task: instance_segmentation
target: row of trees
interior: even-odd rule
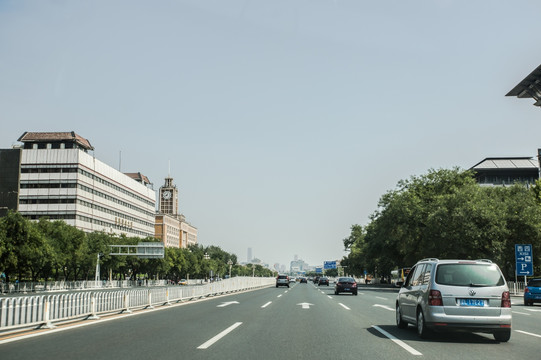
[[[134,279],[145,276],[177,281],[182,278],[206,278],[212,274],[223,277],[229,273],[229,263],[231,263],[231,276],[250,276],[254,273],[258,276],[273,276],[272,271],[259,265],[242,266],[237,263],[237,256],[229,253],[216,246],[192,246],[186,249],[166,248],[164,259],[140,259],[134,256],[111,256],[109,245],[135,245],[141,241],[158,242],[156,238],[139,239],[134,237],[118,236],[102,232],[86,233],[61,221],[49,221],[43,218],[37,222],[31,222],[16,212],[10,212],[4,217],[0,218],[0,272],[7,282],[17,279],[21,281],[28,280],[34,281],[47,280],[93,280],[95,276],[97,255],[102,254],[100,261],[102,278],[108,278],[110,273],[116,279]]]
[[[533,244],[535,272],[541,271],[541,182],[529,188],[519,184],[503,187],[482,187],[477,184],[472,172],[455,169],[430,170],[427,174],[400,181],[396,189],[388,192],[381,197],[376,211],[372,215],[367,226],[353,225],[350,236],[343,241],[346,250],[351,252],[341,263],[348,266],[348,272],[360,275],[366,269],[369,273],[387,276],[393,269],[411,266],[420,259],[429,257],[463,259],[490,259],[499,265],[507,278],[514,278],[514,244]]]

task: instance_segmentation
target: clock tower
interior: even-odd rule
[[[179,207],[178,200],[178,191],[177,187],[173,183],[173,179],[169,176],[165,178],[165,184],[159,188],[159,212],[163,214],[173,215],[177,215]]]

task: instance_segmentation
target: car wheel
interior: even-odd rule
[[[426,339],[429,335],[429,331],[426,325],[423,312],[420,308],[418,311],[417,318],[417,332],[420,338]]]
[[[289,284],[287,286],[289,289]]]
[[[339,292],[335,290],[334,294],[337,295],[339,294]]]
[[[359,294],[356,292],[353,294],[356,296]]]
[[[398,304],[397,303],[396,310],[396,324],[398,328],[403,329],[407,328],[408,324],[407,323],[403,321],[401,314],[400,308]]]
[[[511,329],[508,329],[504,331],[500,331],[496,332],[493,334],[496,341],[501,342],[506,342],[510,340],[511,334]]]
[[[278,286],[280,285],[276,285],[276,288],[280,287]]]
[[[526,300],[524,300],[524,306],[529,306],[529,302]]]

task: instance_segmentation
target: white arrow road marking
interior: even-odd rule
[[[350,308],[341,303],[338,304],[340,305],[347,310],[352,310]]]
[[[309,309],[311,305],[312,306],[315,304],[307,303],[300,303],[296,305],[301,305],[302,307],[302,309]]]
[[[528,335],[541,338],[541,335],[531,333],[519,330],[514,330],[517,332]]]
[[[236,301],[232,301],[230,302],[225,302],[217,306],[218,307],[225,307],[232,304],[238,304],[240,303]]]
[[[389,333],[382,329],[377,326],[373,325],[372,327],[374,328],[382,334],[384,335],[413,355],[421,355],[423,354],[413,348],[402,341],[398,339]]]
[[[229,333],[242,324],[242,322],[237,322],[228,328],[217,335],[198,347],[197,349],[206,349],[228,334]]]
[[[385,305],[375,304],[372,306],[376,307],[380,307],[394,312],[395,311],[397,310],[392,308],[391,308]]]
[[[261,308],[265,308],[273,302],[271,301],[268,302],[262,306],[261,307]]]

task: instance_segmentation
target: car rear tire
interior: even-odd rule
[[[420,338],[425,339],[429,337],[430,332],[429,330],[426,326],[424,315],[422,310],[420,309],[419,308],[417,315],[417,333]]]
[[[507,342],[510,340],[511,334],[511,329],[507,329],[509,330],[495,332],[494,334],[493,334],[496,341],[501,342]]]
[[[403,329],[407,328],[408,324],[402,319],[400,308],[398,304],[397,303],[396,310],[396,324],[398,328]]]
[[[339,292],[337,291],[334,292],[335,295],[339,295]]]
[[[354,293],[352,294],[356,296],[359,294],[356,292]]]

